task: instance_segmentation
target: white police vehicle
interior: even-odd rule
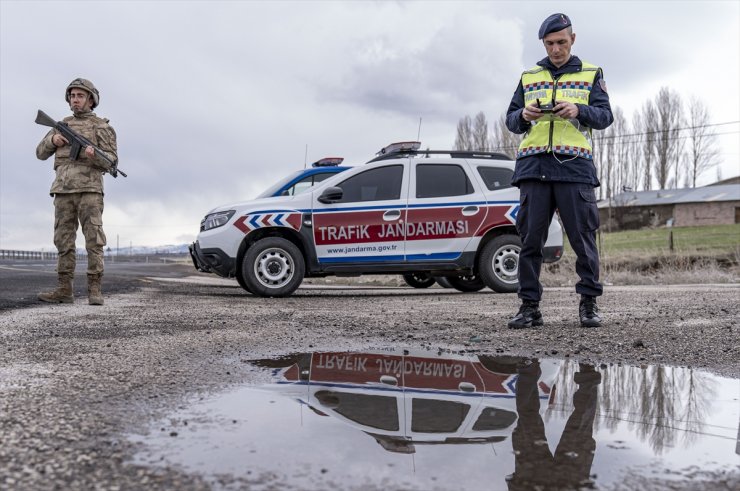
[[[306,277],[340,275],[425,273],[437,277],[446,277],[452,286],[462,291],[476,291],[486,286],[498,292],[515,292],[518,286],[517,271],[521,244],[514,225],[519,207],[519,191],[510,185],[514,163],[504,155],[480,152],[419,150],[420,142],[402,142],[383,148],[373,160],[331,176],[301,193],[284,196],[271,196],[215,208],[203,218],[197,240],[189,248],[197,270],[235,278],[244,289],[258,296],[281,297],[291,295]],[[557,261],[562,253],[562,232],[557,220],[553,220],[544,250],[545,262]]]
[[[273,368],[274,382],[259,388],[286,396],[308,407],[319,416],[326,416],[368,434],[387,451],[399,453],[414,453],[419,445],[440,445],[483,444],[503,441],[511,435],[518,417],[516,403],[517,379],[521,370],[539,370],[538,377],[532,383],[539,400],[531,401],[535,410],[542,412],[548,407],[554,394],[559,362],[547,359],[533,366],[531,360],[522,357],[477,355],[443,352],[436,353],[418,349],[383,348],[362,352],[320,352],[292,355],[281,360],[253,360],[254,365]]]

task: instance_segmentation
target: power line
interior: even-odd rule
[[[710,127],[727,125],[740,123],[740,121],[732,121],[730,122],[717,123],[702,125],[692,126],[680,128],[672,128],[649,131],[638,133],[614,135],[606,135],[598,138],[603,139],[609,139],[626,137],[637,136],[643,136],[655,134],[660,134],[677,132],[686,130],[707,128]],[[730,134],[728,133],[712,133],[710,134],[703,134],[702,137],[709,137],[720,134]]]
[[[620,138],[637,137],[660,133],[664,133],[668,131],[675,132],[712,126],[717,126],[733,124],[738,124],[740,121],[720,123],[706,125],[668,130],[659,130],[640,133],[613,135],[600,135],[592,139],[595,143],[599,143],[605,140],[610,140]],[[650,141],[672,141],[692,138],[694,135],[682,135],[678,136],[670,136],[666,138],[656,139]],[[734,131],[705,134],[701,135],[701,138],[709,138],[717,136],[736,134],[740,133],[740,130]],[[491,151],[495,151],[514,150],[518,148],[518,144],[511,146],[499,146],[491,149]],[[626,139],[619,142],[624,144],[641,142],[645,141],[638,138]]]

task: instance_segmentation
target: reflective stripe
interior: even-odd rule
[[[593,158],[592,152],[591,129],[580,124],[577,119],[566,120],[551,114],[547,114],[533,123],[518,148],[517,158],[542,153],[556,153],[589,159]],[[584,62],[581,71],[562,75],[555,81],[548,69],[536,67],[523,73],[521,80],[524,93],[524,102],[527,106],[538,100],[543,104],[548,104],[556,100],[560,102],[570,102],[584,105],[588,105],[591,92],[598,67]]]

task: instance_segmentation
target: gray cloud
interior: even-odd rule
[[[38,162],[33,151],[46,130],[32,123],[38,108],[59,119],[70,113],[62,95],[68,82],[79,75],[93,80],[102,92],[98,115],[109,118],[118,134],[121,167],[130,174],[128,179],[106,177],[105,229],[111,243],[117,235],[124,244],[155,245],[177,242],[195,235],[201,216],[213,206],[252,197],[276,179],[302,166],[307,145],[309,162],[328,155],[344,156],[350,163],[360,164],[389,142],[415,138],[421,116],[423,144],[438,148],[450,148],[458,118],[483,110],[493,120],[506,109],[520,72],[545,54],[535,35],[539,23],[550,11],[549,4],[513,2],[171,2],[167,1],[35,2],[0,2],[0,248],[51,248],[53,209],[48,193],[53,176],[52,161]],[[582,3],[566,3],[561,7],[573,17],[578,35],[576,54],[604,66],[614,100],[621,104],[649,97],[656,82],[687,84],[686,67],[696,67],[696,81],[704,80],[709,69],[706,52],[718,49],[716,31],[738,32],[738,5],[733,3],[684,2],[667,23],[664,2],[601,2],[597,13],[584,11]],[[728,61],[722,71],[728,85],[738,86],[738,45],[727,40],[721,47]],[[738,110],[737,94],[726,94],[710,108]],[[673,27],[687,28],[691,36],[677,36]],[[702,86],[697,95],[713,96]],[[639,15],[624,5],[640,6]]]

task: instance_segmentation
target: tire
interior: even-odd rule
[[[250,293],[252,293],[249,289],[245,281],[244,280],[242,273],[241,268],[236,269],[236,274],[235,276],[238,283],[240,287],[241,287],[245,290]]]
[[[452,287],[459,291],[467,293],[480,291],[481,289],[485,288],[485,284],[478,275],[462,275],[458,276],[446,277]]]
[[[265,297],[283,297],[291,295],[301,284],[305,273],[305,261],[298,247],[288,240],[278,237],[268,237],[258,241],[247,250],[241,265],[242,276],[247,290],[258,296]]]
[[[434,277],[435,281],[443,288],[453,288],[452,284],[449,281],[448,277],[442,276],[438,276],[440,277]]]
[[[413,273],[407,273],[402,275],[405,282],[410,286],[414,288],[428,288],[435,284],[435,280],[429,273],[419,272],[415,272]]]
[[[519,256],[521,249],[521,239],[515,235],[501,235],[488,242],[484,247],[479,257],[478,270],[483,282],[491,289],[499,293],[510,293],[517,292],[519,286],[518,273]]]

